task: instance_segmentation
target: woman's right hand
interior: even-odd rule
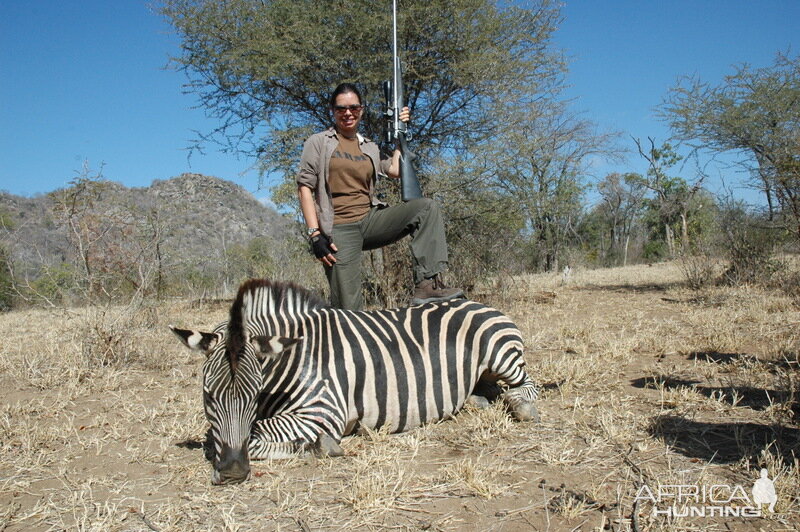
[[[325,265],[329,267],[336,263],[336,259],[334,255],[338,250],[329,237],[322,232],[318,232],[311,236],[310,240],[312,250],[316,258],[320,260]]]

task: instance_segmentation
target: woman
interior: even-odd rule
[[[332,306],[344,309],[360,310],[363,304],[361,285],[361,251],[383,247],[410,234],[414,274],[416,286],[412,304],[417,304],[463,297],[463,292],[443,285],[439,274],[447,267],[447,251],[442,215],[437,202],[424,198],[389,207],[375,198],[375,183],[379,173],[395,178],[399,177],[399,150],[395,150],[391,158],[381,158],[377,144],[359,134],[358,129],[364,108],[358,89],[353,84],[343,83],[336,88],[329,99],[334,121],[333,127],[309,137],[305,143],[297,178],[299,199],[314,254],[324,266],[330,289]],[[403,108],[399,119],[408,122],[409,108]]]

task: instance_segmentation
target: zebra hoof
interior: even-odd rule
[[[338,457],[344,455],[344,451],[336,440],[326,433],[321,433],[318,437],[313,447],[314,454],[318,457]]]
[[[465,406],[470,406],[477,409],[484,409],[489,408],[490,404],[488,398],[478,395],[470,395],[465,402]]]
[[[518,421],[539,423],[541,420],[537,408],[533,402],[528,403],[523,403],[515,405],[511,410],[512,416]]]

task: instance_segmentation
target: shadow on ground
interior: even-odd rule
[[[671,289],[681,288],[687,286],[685,282],[666,282],[664,283],[621,284],[586,284],[582,286],[574,287],[570,287],[576,291],[586,291],[590,292],[599,291],[605,291],[621,293],[664,293]]]
[[[676,451],[688,457],[701,459],[713,463],[733,463],[743,459],[757,461],[762,450],[770,446],[774,453],[780,455],[790,464],[794,460],[793,453],[800,445],[800,430],[780,425],[765,425],[754,423],[719,423],[703,422],[672,415],[664,415],[653,418],[648,429],[650,435],[663,441]]]
[[[763,410],[774,404],[786,401],[790,394],[785,390],[770,389],[742,386],[711,386],[699,385],[701,381],[690,379],[659,375],[654,376],[637,378],[631,381],[632,386],[639,388],[650,388],[657,389],[661,387],[668,389],[674,389],[682,387],[690,388],[700,394],[733,406],[746,407],[756,410]]]
[[[687,359],[705,362],[724,364],[731,364],[737,361],[757,361],[757,358],[752,355],[745,353],[724,353],[716,351],[694,351],[687,354]]]
[[[716,351],[697,351],[688,353],[687,359],[705,362],[723,364],[733,364],[737,362],[757,364],[761,364],[773,371],[777,369],[792,370],[796,370],[800,369],[800,357],[795,353],[783,353],[780,357],[775,359],[766,358],[760,358],[754,355],[746,353],[724,353]]]
[[[204,457],[209,461],[212,461],[215,453],[213,445],[213,441],[210,427],[206,433],[206,439],[203,441],[192,439],[188,439],[175,444],[177,447],[191,450],[197,450],[202,449],[204,453]]]

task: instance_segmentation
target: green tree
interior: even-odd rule
[[[182,54],[173,60],[189,79],[187,90],[196,94],[209,115],[219,120],[219,126],[197,139],[199,143],[218,142],[226,149],[258,158],[265,172],[276,170],[293,175],[302,141],[312,131],[331,124],[326,97],[340,81],[360,82],[369,112],[361,122],[367,135],[380,140],[383,130],[381,81],[388,78],[391,70],[391,10],[388,2],[372,0],[348,3],[314,0],[213,0],[165,0],[162,11],[175,27],[182,41]],[[549,47],[549,39],[559,20],[558,4],[550,0],[536,0],[526,8],[513,6],[501,7],[487,0],[434,0],[404,3],[399,10],[398,35],[408,103],[412,107],[415,149],[425,155],[417,161],[423,166],[432,159],[427,152],[456,148],[491,134],[501,117],[485,112],[488,105],[510,99],[530,99],[546,90],[563,70],[563,61]]]
[[[227,262],[229,263],[234,276],[238,282],[252,278],[264,278],[269,277],[273,274],[275,269],[274,261],[272,254],[275,244],[270,237],[255,237],[246,244],[237,244],[230,247],[227,251],[228,257]]]
[[[608,236],[607,244],[601,239],[600,252],[606,263],[608,258],[615,262],[621,257],[622,266],[628,263],[628,254],[632,235],[641,218],[647,189],[642,178],[639,174],[629,173],[625,174],[613,173],[606,176],[597,186],[597,190],[601,198],[601,202],[596,210],[599,224]]]
[[[800,236],[800,56],[792,58],[779,53],[771,66],[756,68],[746,64],[736,66],[734,72],[715,86],[696,77],[684,77],[666,96],[659,112],[670,125],[676,138],[698,149],[708,150],[712,153],[733,152],[743,156],[742,162],[756,178],[756,185],[764,194],[768,204],[771,218],[776,212],[776,201],[791,224],[791,230]]]
[[[646,160],[649,166],[646,177],[638,176],[641,185],[652,192],[653,196],[647,203],[652,215],[650,219],[657,235],[661,230],[669,257],[675,257],[690,245],[689,225],[696,197],[701,190],[705,175],[700,172],[692,183],[681,177],[671,176],[667,173],[683,159],[668,142],[657,148],[654,139],[648,138],[650,148],[643,148],[639,139],[634,139],[640,156]],[[678,243],[676,244],[676,227],[679,232]],[[631,177],[636,182],[637,177]]]
[[[537,271],[552,271],[557,269],[569,245],[577,240],[576,226],[583,212],[585,190],[588,186],[589,166],[593,157],[614,158],[617,152],[613,145],[616,134],[597,133],[595,125],[570,113],[565,102],[545,100],[534,104],[524,104],[511,108],[505,126],[499,129],[495,139],[482,148],[487,182],[495,184],[508,195],[509,203],[519,204],[528,236],[533,266]]]

